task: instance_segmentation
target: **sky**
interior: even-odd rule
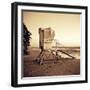
[[[23,11],[23,22],[31,33],[32,33],[31,46],[34,47],[39,47],[39,36],[38,29],[41,28],[46,28],[50,27],[55,31],[55,35],[54,39],[56,39],[65,46],[80,46],[80,14],[76,14],[64,13],[54,13],[48,12],[50,13],[42,12],[37,12],[27,11]]]

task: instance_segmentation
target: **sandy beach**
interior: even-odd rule
[[[57,76],[64,75],[79,75],[80,73],[80,59],[71,59],[67,58],[69,59],[62,58],[57,61],[53,59],[54,60],[50,60],[48,59],[44,60],[42,65],[41,65],[35,61],[40,52],[40,50],[38,50],[34,49],[30,51],[30,55],[24,55],[23,58],[23,72],[22,72],[24,77],[30,77],[45,76],[55,76],[59,75]]]

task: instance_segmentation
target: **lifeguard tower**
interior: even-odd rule
[[[61,52],[67,55],[73,59],[74,58],[76,58],[63,51],[59,49],[57,49],[57,47],[53,50],[52,47],[52,42],[56,40],[54,40],[55,35],[55,31],[53,30],[49,27],[47,28],[39,28],[39,47],[41,50],[40,54],[38,56],[36,59],[36,60],[40,65],[43,64],[46,59],[49,60],[51,55],[53,58],[51,59],[55,61],[55,62],[61,59],[63,57],[58,53]],[[56,41],[56,46],[57,46],[57,42]],[[47,53],[48,51],[48,55]]]

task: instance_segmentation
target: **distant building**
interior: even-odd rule
[[[39,28],[39,47],[42,49],[48,49],[52,48],[52,44],[51,46],[53,39],[54,41],[55,31],[53,30],[49,27],[50,28]]]

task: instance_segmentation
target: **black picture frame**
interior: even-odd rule
[[[87,52],[88,48],[88,7],[86,6],[81,6],[67,5],[51,4],[37,3],[33,3],[19,2],[15,2],[11,4],[11,36],[12,34],[11,39],[11,86],[16,87],[32,86],[36,86],[49,85],[65,84],[69,84],[82,83],[87,83],[88,81],[88,50]],[[19,66],[18,59],[18,53],[19,55],[18,50],[18,7],[21,6],[29,6],[27,7],[31,6],[40,7],[55,8],[63,8],[74,9],[79,10],[77,9],[82,10],[86,11],[85,12],[85,51],[84,55],[85,53],[85,59],[84,57],[85,61],[85,74],[84,72],[85,76],[85,79],[83,80],[67,81],[54,82],[56,81],[51,82],[37,83],[31,83],[23,84],[25,83],[19,84],[18,81],[18,64]],[[70,13],[72,13],[71,11]]]

